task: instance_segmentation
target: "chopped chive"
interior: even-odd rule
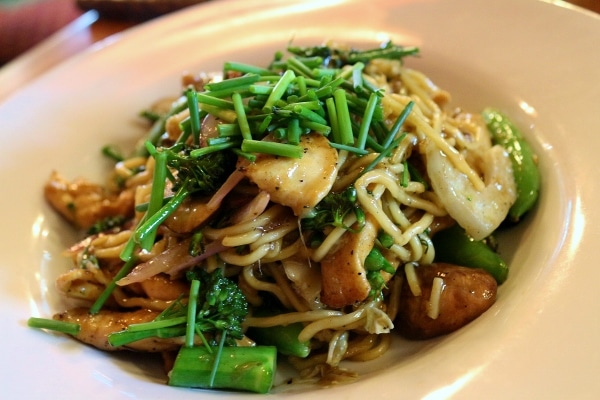
[[[175,326],[186,322],[186,316],[177,317],[165,319],[165,318],[151,321],[149,322],[130,324],[127,328],[128,331],[133,332],[137,332],[154,329],[158,329]]]
[[[354,71],[362,71],[364,67],[365,66],[363,62],[357,61],[359,62],[356,62],[350,67],[345,68],[340,71],[338,75],[338,78],[342,78],[345,80],[354,75]]]
[[[196,92],[194,88],[190,88],[186,90],[187,105],[188,105],[191,127],[191,132],[194,139],[194,143],[199,144],[200,125],[199,112],[198,100],[196,97]]]
[[[333,142],[340,143],[341,139],[338,122],[338,118],[335,103],[335,99],[332,97],[328,97],[325,101],[326,106],[329,117],[329,123],[330,123]]]
[[[298,76],[296,80],[297,85],[299,94],[302,96],[306,94],[307,88],[306,77],[302,76]]]
[[[331,133],[331,127],[326,124],[323,124],[316,122],[308,120],[301,120],[300,123],[300,127],[322,134],[322,135],[327,136]]]
[[[244,139],[252,139],[252,134],[248,122],[243,102],[240,94],[235,92],[232,96],[232,100],[237,117],[237,122],[240,128],[241,134]]]
[[[360,149],[350,145],[345,145],[337,143],[331,142],[330,141],[330,146],[335,148],[339,150],[346,150],[346,151],[354,153],[361,156],[369,154],[369,152],[368,151],[364,149]]]
[[[198,102],[204,105],[210,105],[222,109],[233,110],[234,106],[232,102],[227,100],[216,97],[211,96],[204,93],[198,93],[197,96]],[[201,106],[203,109],[205,108]]]
[[[276,83],[263,108],[263,110],[267,112],[271,110],[276,102],[282,97],[290,84],[296,76],[292,70],[286,70],[279,80]]]
[[[231,150],[239,156],[246,159],[251,162],[255,162],[256,160],[256,156],[257,155],[242,151],[241,149],[234,148]]]
[[[203,103],[199,104],[200,109],[211,115],[212,115],[221,120],[227,123],[234,123],[237,117],[236,112],[232,109],[228,109],[222,108],[209,104]]]
[[[108,335],[108,343],[114,347],[118,347],[141,340],[151,338],[171,338],[185,336],[185,327],[179,326],[173,326],[162,328],[145,330],[132,332],[128,330],[124,330],[112,333]]]
[[[405,107],[401,113],[388,133],[388,134],[384,141],[381,145],[386,149],[394,139],[400,130],[404,122],[410,113],[414,105],[414,101],[410,101]]]
[[[266,116],[260,124],[257,129],[258,133],[262,134],[263,133],[267,130],[269,125],[271,122],[273,118],[273,116],[274,115],[270,114]]]
[[[351,122],[345,90],[340,88],[335,90],[333,94],[335,101],[336,109],[338,120],[338,126],[340,134],[340,144],[347,145],[354,145],[354,139],[352,131]]]
[[[249,88],[249,92],[253,94],[254,95],[259,95],[263,94],[264,95],[268,95],[272,92],[273,88],[273,86],[261,84],[257,84],[255,85],[251,85]]]
[[[153,235],[160,224],[166,220],[179,205],[188,197],[189,193],[187,186],[184,184],[167,203],[159,211],[148,217],[148,219],[133,233],[137,243],[141,243],[147,240],[146,237]]]
[[[371,94],[363,115],[358,133],[356,147],[364,150],[367,139],[369,132],[374,111],[377,106],[380,99],[379,95],[376,92]]]
[[[296,104],[292,109],[295,114],[302,118],[315,122],[322,124],[326,124],[327,123],[326,119],[320,116],[319,114],[305,106]]]
[[[292,70],[298,75],[303,76],[309,78],[313,78],[312,70],[296,57],[290,57],[287,61],[287,67]]]
[[[299,121],[297,118],[293,118],[289,120],[287,128],[287,141],[288,143],[296,145],[300,143],[301,127],[300,129]]]
[[[63,333],[74,336],[79,333],[81,328],[79,324],[62,321],[51,319],[42,318],[34,317],[28,318],[27,325],[33,328],[44,329],[53,331]]]
[[[198,297],[200,285],[200,281],[194,278],[191,282],[189,294],[186,331],[185,344],[188,347],[193,347],[194,345],[195,330],[196,318],[196,313]]]
[[[155,167],[148,209],[146,213],[149,218],[159,211],[163,205],[164,192],[166,180],[167,162],[167,152],[161,151],[154,154],[155,162]],[[139,243],[141,248],[147,251],[153,246],[156,234],[156,230],[149,234]]]
[[[392,141],[392,143],[381,152],[361,173],[361,175],[369,171],[375,167],[383,158],[388,156],[395,147],[397,147],[406,135],[407,134],[404,134]]]
[[[241,134],[238,124],[234,124],[222,123],[223,124],[218,124],[217,127],[218,136],[222,138],[227,137],[231,137],[240,136]]]
[[[284,143],[245,139],[242,143],[241,148],[242,151],[252,153],[262,153],[285,157],[292,158],[301,158],[303,154],[303,150],[300,146]]]
[[[261,75],[254,73],[250,73],[242,76],[226,79],[219,82],[214,82],[208,83],[204,85],[204,89],[212,92],[227,91],[234,91],[242,89],[248,87],[248,86],[257,82],[261,79]]]
[[[233,71],[250,74],[267,75],[273,74],[270,70],[252,65],[238,62],[225,62],[223,67],[224,71]]]
[[[189,155],[193,158],[200,158],[208,154],[213,153],[227,149],[238,147],[241,141],[237,140],[231,140],[207,146],[197,149],[191,151]]]

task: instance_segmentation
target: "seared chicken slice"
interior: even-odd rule
[[[246,164],[241,167],[247,177],[262,190],[268,192],[272,201],[290,207],[298,217],[307,213],[328,194],[337,176],[338,170],[337,166],[338,156],[337,150],[331,147],[327,138],[317,133],[301,136],[300,146],[304,148],[304,153],[301,159],[280,157],[266,154],[259,154],[255,162]]]

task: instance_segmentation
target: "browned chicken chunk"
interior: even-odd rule
[[[414,296],[406,280],[403,285],[396,325],[399,332],[410,339],[426,339],[450,333],[469,323],[487,310],[496,301],[497,283],[492,276],[483,270],[442,263],[436,263],[415,268],[421,289],[421,296]],[[432,287],[436,277],[441,279],[441,294],[436,305],[431,304]],[[433,319],[429,314],[432,306],[439,306],[438,311]]]
[[[82,179],[70,182],[56,172],[53,172],[44,188],[44,195],[49,204],[65,218],[79,228],[86,229],[105,218],[119,216],[128,217],[133,213],[134,195],[133,190],[127,190],[117,193],[109,193],[105,188]]]

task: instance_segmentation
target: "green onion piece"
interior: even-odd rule
[[[298,145],[300,142],[301,129],[299,124],[299,120],[297,118],[293,118],[289,120],[287,128],[287,142],[294,145]]]
[[[150,199],[147,212],[147,218],[151,217],[162,208],[163,202],[166,179],[167,163],[167,152],[159,151],[154,155],[155,161],[155,168]],[[147,251],[153,246],[156,234],[156,231],[155,231],[145,237],[143,241],[138,241],[141,248]]]
[[[406,135],[407,134],[403,134],[403,135],[394,140],[391,144],[387,147],[361,172],[361,175],[369,171],[375,167],[383,158],[388,156],[394,148],[398,146],[401,141],[403,140]]]
[[[158,319],[148,322],[141,323],[131,324],[127,327],[127,331],[132,332],[138,332],[142,331],[153,330],[175,326],[186,322],[187,317],[174,317],[176,318]]]
[[[188,347],[193,347],[194,345],[195,328],[196,318],[196,313],[198,297],[200,285],[200,281],[196,279],[191,281],[189,295],[186,332],[185,345]]]
[[[329,135],[331,131],[331,127],[325,124],[321,124],[316,122],[305,120],[301,120],[300,123],[300,127],[308,129],[309,131],[313,131],[321,134],[325,136]]]
[[[237,155],[240,157],[244,158],[251,162],[255,162],[256,160],[256,156],[257,155],[242,151],[241,149],[233,148],[232,151]]]
[[[221,359],[223,352],[224,345],[226,338],[226,331],[221,332],[221,339],[214,357],[213,364],[209,378],[209,387],[213,387],[218,370]]]
[[[275,142],[271,142],[245,139],[242,143],[241,148],[242,151],[252,153],[262,153],[285,157],[292,158],[301,158],[303,154],[303,149],[299,146],[291,144]]]
[[[273,86],[261,84],[255,84],[257,85],[253,85],[249,86],[249,92],[254,95],[268,95],[272,92],[273,88]]]
[[[358,155],[366,155],[370,153],[367,150],[363,149],[359,149],[356,147],[348,145],[345,145],[333,142],[329,142],[330,146],[335,148],[339,150],[346,150],[346,151],[354,153]]]
[[[188,88],[186,92],[187,103],[189,111],[191,126],[191,131],[194,139],[194,143],[199,144],[199,136],[201,127],[200,123],[199,114],[198,100],[196,97],[196,91],[192,88]]]
[[[211,96],[204,93],[198,93],[197,96],[198,102],[204,105],[208,105],[216,107],[220,109],[234,110],[234,106],[232,102],[227,100],[216,97]],[[203,110],[206,107],[201,106]]]
[[[353,76],[354,72],[357,71],[362,72],[365,66],[363,62],[359,61],[355,63],[350,67],[342,69],[338,75],[338,78],[342,78],[345,80]]]
[[[276,102],[283,96],[290,84],[296,77],[295,73],[291,70],[286,70],[277,83],[276,83],[263,108],[263,111],[267,112],[271,111]]]
[[[338,122],[338,118],[335,103],[335,99],[332,97],[328,97],[325,101],[326,108],[329,115],[329,121],[331,128],[333,142],[337,143],[341,143],[341,139]]]
[[[240,94],[235,92],[232,96],[232,100],[237,117],[237,122],[240,128],[241,134],[244,139],[252,139],[252,134],[248,122],[243,102]]]
[[[148,236],[154,236],[159,225],[170,216],[188,196],[189,192],[185,183],[177,192],[159,211],[148,217],[148,218],[134,233],[135,238],[138,243],[144,243],[147,239]]]
[[[199,106],[201,110],[218,118],[227,123],[233,123],[236,121],[237,115],[233,109],[228,109],[222,108],[209,104],[204,103],[200,103]]]
[[[338,120],[338,126],[340,133],[340,144],[345,145],[354,145],[354,139],[351,126],[352,126],[345,90],[340,88],[335,90],[333,94],[335,101],[336,109]]]
[[[73,323],[51,319],[41,318],[36,317],[32,317],[28,319],[27,324],[30,327],[40,329],[44,329],[58,332],[74,336],[78,334],[80,330],[80,325],[76,323]]]
[[[314,78],[311,68],[310,68],[297,58],[295,57],[290,57],[287,61],[287,67],[291,70],[293,70],[297,75],[302,76],[309,78]]]
[[[293,108],[293,112],[300,117],[308,120],[322,124],[327,124],[327,120],[319,115],[317,112],[313,111],[304,105],[300,105],[296,104]]]
[[[298,76],[296,79],[296,82],[298,87],[298,91],[301,96],[305,95],[307,91],[307,82],[306,77],[302,76]]]
[[[260,124],[257,129],[257,131],[259,134],[263,134],[268,128],[273,118],[273,116],[271,113],[264,118]]]
[[[217,125],[217,128],[218,136],[222,138],[225,137],[231,137],[240,136],[241,134],[238,124],[234,124],[222,123]]]
[[[248,74],[271,75],[273,72],[267,69],[252,65],[238,62],[225,62],[223,68],[225,72],[230,71],[235,71]]]
[[[356,147],[360,149],[364,149],[366,144],[367,138],[369,132],[374,111],[377,106],[380,99],[379,95],[376,93],[372,93],[369,98],[365,111],[362,118],[357,140]]]
[[[256,73],[250,73],[245,75],[238,77],[226,79],[219,82],[214,82],[208,83],[204,85],[204,89],[211,92],[228,91],[238,91],[247,88],[248,86],[257,82],[261,79],[260,75]]]
[[[162,328],[137,331],[132,332],[126,329],[122,331],[114,332],[108,335],[108,343],[114,347],[119,347],[134,342],[150,338],[171,338],[185,336],[185,326],[179,325],[175,326]]]
[[[410,101],[405,107],[399,116],[390,130],[387,137],[381,145],[386,149],[394,139],[400,130],[400,129],[410,113],[414,105],[414,101]]]

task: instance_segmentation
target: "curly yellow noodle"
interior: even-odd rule
[[[289,309],[291,305],[288,301],[287,297],[282,290],[277,284],[262,281],[256,278],[254,274],[254,267],[251,265],[247,265],[249,266],[244,267],[242,272],[245,280],[251,287],[258,291],[264,291],[269,292],[276,296],[284,306]]]

